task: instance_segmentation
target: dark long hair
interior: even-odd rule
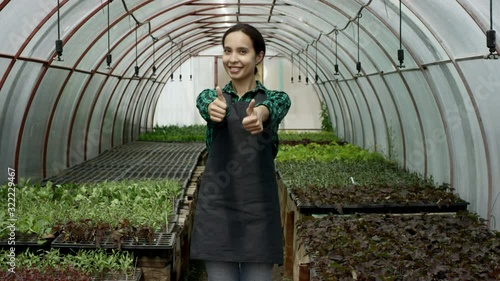
[[[254,27],[248,24],[243,23],[239,23],[235,25],[234,25],[227,30],[224,34],[222,38],[222,44],[224,48],[224,44],[226,36],[231,33],[234,32],[240,31],[247,35],[252,41],[254,49],[257,55],[258,54],[262,51],[265,57],[266,50],[265,41],[261,33]],[[254,74],[256,74],[258,70],[255,68]]]

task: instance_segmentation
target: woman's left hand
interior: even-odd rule
[[[247,115],[242,121],[242,124],[245,130],[249,131],[253,135],[260,134],[263,130],[263,123],[267,118],[269,114],[267,107],[261,106],[255,107],[255,103],[256,103],[254,99],[252,99],[246,111]]]

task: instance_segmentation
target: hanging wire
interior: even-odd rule
[[[306,85],[310,84],[309,83],[308,72],[308,49],[309,45],[308,44],[305,50],[305,57],[306,55],[305,62],[305,77]]]
[[[356,70],[358,71],[358,75],[362,74],[361,73],[361,69],[360,54],[360,19],[362,16],[361,12],[358,16],[357,36],[357,59]]]
[[[58,7],[57,12],[57,16],[58,36],[56,41],[55,42],[55,48],[57,57],[54,59],[58,61],[62,61],[64,60],[60,57],[63,55],[63,41],[61,40],[61,36],[60,17],[60,1],[58,0],[57,3]]]
[[[498,53],[496,49],[496,32],[493,28],[493,0],[490,0],[490,28],[491,29],[486,32],[487,40],[487,46],[489,49],[490,54],[486,56],[486,58],[491,59],[498,59],[499,54]]]
[[[399,45],[398,54],[399,68],[405,68],[404,61],[404,51],[402,45],[402,0],[399,0]]]
[[[174,82],[174,70],[173,55],[173,40],[171,43],[171,64],[172,72],[170,76],[172,82],[173,80]]]
[[[292,51],[291,56],[291,83],[294,83],[294,54]]]
[[[180,48],[179,51],[179,67],[180,71],[179,78],[179,82],[182,82],[182,51],[181,49],[183,48]]]
[[[153,71],[152,75],[153,77],[156,76],[156,70],[157,72],[156,63],[156,59],[155,52],[156,54],[156,49],[155,45],[157,40],[155,37],[153,40],[153,62],[152,71]]]
[[[493,30],[493,0],[490,0],[490,30]]]
[[[298,62],[299,68],[298,72],[299,70],[298,78],[298,82],[301,83],[301,63],[300,52],[298,55]]]
[[[318,82],[319,78],[318,71],[318,44],[319,38],[316,42],[316,46],[315,61],[315,82]]]
[[[369,6],[372,2],[374,0],[369,0],[366,4],[362,5],[360,9],[358,11],[355,17],[349,19],[344,27],[339,29],[336,25],[334,29],[329,32],[325,33],[319,33],[321,34],[317,38],[312,41],[319,40],[323,35],[328,36],[334,32],[337,38],[338,32],[339,32],[344,30],[348,28],[352,22],[356,21],[357,19],[359,23],[359,18],[361,14],[362,10]],[[335,75],[339,75],[338,70],[338,64],[336,64],[336,70],[337,68]],[[299,50],[298,54],[303,51],[305,50]],[[300,61],[300,55],[299,57],[299,63]],[[300,77],[300,72],[299,75]]]
[[[190,52],[190,59],[189,57],[190,63],[190,81],[192,81],[193,75],[192,77],[193,65],[192,61],[193,57],[191,49],[190,48],[189,54]]]
[[[153,39],[156,38],[152,35],[151,26],[151,22],[149,21],[144,22],[140,22],[135,16],[128,8],[125,2],[125,0],[122,0],[122,3],[125,10],[130,17],[135,21],[137,25],[141,25],[146,24],[148,25],[148,33]],[[112,3],[112,0],[111,1]]]
[[[136,55],[135,64],[135,68],[134,77],[138,78],[139,77],[139,73],[140,67],[138,65],[138,31],[139,25],[137,25],[135,31],[135,51]]]
[[[335,71],[334,75],[339,75],[338,55],[338,35],[339,31],[335,31],[335,63],[334,67]]]
[[[110,49],[111,49],[110,44],[110,3],[113,1],[111,0],[108,1],[107,10],[107,46],[108,52],[106,57],[107,69],[111,69],[112,57],[112,55]]]
[[[58,7],[57,13],[58,21],[57,19],[58,33],[58,38],[59,40],[61,36],[60,29],[60,2],[59,0],[57,1]]]

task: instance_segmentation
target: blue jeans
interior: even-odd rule
[[[209,261],[205,261],[205,266],[208,276],[208,281],[271,281],[272,272],[274,264],[270,263],[247,263],[231,262]]]

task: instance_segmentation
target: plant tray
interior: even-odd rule
[[[114,181],[126,179],[161,179],[166,178],[183,180],[187,180],[191,175],[193,167],[197,162],[200,155],[205,149],[205,143],[171,143],[143,142],[139,141],[117,147],[103,153],[97,157],[69,168],[54,176],[43,180],[43,185],[50,180],[53,184],[76,183],[89,183],[107,181]]]
[[[103,277],[98,274],[94,275],[91,279],[91,281],[137,281],[141,280],[142,274],[141,270],[137,269],[133,275],[131,274],[118,274],[106,273]]]
[[[429,203],[406,203],[408,204],[398,203],[372,204],[358,205],[344,205],[340,204],[332,205],[322,205],[318,206],[309,204],[303,204],[292,192],[290,195],[295,202],[300,213],[305,215],[320,214],[343,214],[366,213],[438,213],[455,212],[467,210],[468,202],[462,202],[445,204]]]
[[[360,205],[332,206],[302,206],[298,203],[297,206],[300,212],[305,215],[320,214],[343,214],[366,213],[437,213],[456,212],[464,210],[467,210],[468,203],[456,203],[448,205],[444,205],[440,206],[436,204],[425,204],[391,204],[369,205]]]
[[[35,234],[24,234],[16,233],[15,240],[15,245],[9,245],[9,241],[8,238],[4,238],[0,240],[0,247],[5,246],[31,246],[29,247],[38,246],[42,246],[46,244],[53,239],[39,239],[37,235]]]
[[[175,233],[162,233],[155,233],[153,242],[149,243],[144,239],[140,239],[137,241],[131,238],[126,240],[121,243],[121,249],[126,250],[166,250],[173,249],[175,240]],[[55,248],[79,248],[96,249],[94,248],[113,249],[118,248],[118,244],[112,239],[110,235],[105,236],[100,243],[99,248],[94,241],[81,241],[77,242],[69,241],[63,241],[64,235],[60,234],[50,245]]]

